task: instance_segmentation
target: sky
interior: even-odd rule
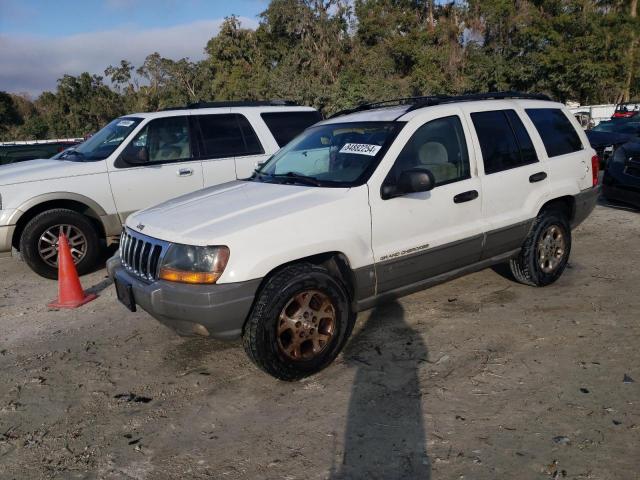
[[[45,0],[0,0],[0,91],[23,93],[35,97],[45,90],[55,90],[57,79],[66,74],[76,75],[85,71],[103,76],[106,66],[119,64],[121,59],[130,60],[136,67],[141,65],[147,55],[156,51],[163,56],[175,59],[189,57],[192,61],[204,58],[204,48],[208,40],[216,34],[223,19],[233,14],[239,16],[244,27],[255,28],[258,23],[258,16],[267,6],[268,0]]]

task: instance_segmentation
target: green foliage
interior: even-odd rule
[[[514,90],[544,92],[561,101],[574,100],[583,103],[615,102],[630,97],[640,97],[640,21],[637,17],[637,0],[471,0],[445,3],[433,0],[272,0],[260,17],[258,29],[243,29],[237,17],[226,18],[219,31],[204,47],[206,57],[200,61],[164,59],[158,52],[151,53],[138,68],[126,60],[105,69],[108,85],[101,77],[85,73],[60,79],[55,92],[45,92],[35,100],[0,92],[0,139],[11,139],[78,136],[93,132],[116,116],[137,111],[150,111],[199,101],[284,98],[315,106],[327,114],[362,102],[424,94],[453,94],[471,91]]]

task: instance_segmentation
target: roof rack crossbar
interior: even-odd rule
[[[276,99],[272,100],[251,100],[229,101],[201,101],[188,104],[185,106],[168,107],[159,111],[164,111],[188,109],[213,108],[246,107],[275,106],[300,106],[297,102],[290,100],[285,100]]]
[[[529,99],[550,101],[551,100],[546,94],[527,93],[512,91],[505,91],[502,92],[473,93],[453,96],[447,95],[418,96],[414,97],[407,97],[377,102],[363,103],[353,108],[340,111],[330,117],[332,118],[352,113],[390,106],[410,105],[405,113],[424,107],[456,102],[484,100],[511,99]]]

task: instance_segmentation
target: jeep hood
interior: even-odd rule
[[[233,181],[185,195],[130,215],[126,220],[127,227],[149,236],[171,242],[196,245],[213,245],[224,240],[228,236],[243,230],[258,232],[261,224],[270,223],[281,223],[287,216],[304,214],[306,210],[311,215],[317,215],[323,206],[344,199],[349,188],[326,188],[244,181]],[[295,230],[296,226],[293,221],[289,228]],[[260,242],[259,238],[255,238],[255,242]]]
[[[106,172],[106,165],[104,161],[88,162],[77,162],[65,160],[40,159],[26,161],[0,166],[0,186],[61,178],[66,178],[81,175],[87,175]]]

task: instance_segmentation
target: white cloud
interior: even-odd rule
[[[42,37],[0,34],[0,90],[12,92],[25,92],[35,96],[46,90],[55,89],[57,79],[66,74],[76,75],[85,71],[103,76],[106,66],[119,64],[120,59],[130,60],[135,66],[140,66],[147,55],[156,51],[166,57],[176,59],[188,57],[192,60],[198,60],[204,57],[204,48],[208,40],[217,34],[223,19],[200,21],[170,27],[140,30],[129,28],[51,38]],[[241,18],[242,26],[254,29],[258,25],[256,20]]]

